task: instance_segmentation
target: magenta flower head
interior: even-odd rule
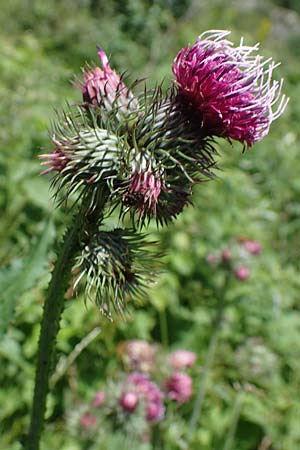
[[[195,353],[190,351],[184,350],[178,350],[171,353],[170,358],[170,363],[173,368],[178,369],[182,369],[187,368],[192,366],[196,360],[197,357]]]
[[[277,66],[271,59],[265,60],[260,56],[255,54],[259,48],[258,44],[252,47],[244,46],[242,39],[239,46],[234,47],[232,42],[224,38],[231,32],[226,31],[210,30],[201,34],[192,47],[188,46],[182,49],[175,58],[173,65],[173,70],[178,88],[179,98],[197,114],[204,133],[218,136],[239,141],[249,147],[267,135],[271,123],[281,115],[287,104],[288,100],[285,96],[281,96],[282,80],[279,82],[272,79],[273,69]]]
[[[178,403],[185,403],[191,398],[192,394],[192,380],[190,376],[182,372],[176,371],[166,380],[165,385],[168,397],[172,400],[176,401]]]
[[[125,114],[134,111],[138,108],[138,102],[131,91],[126,86],[119,75],[115,71],[111,69],[106,53],[98,46],[98,54],[103,68],[97,67],[93,69],[89,68],[83,72],[84,81],[79,84],[75,84],[82,92],[84,101],[88,104],[96,106],[104,106],[107,110],[111,110],[113,105],[116,105],[121,112]]]

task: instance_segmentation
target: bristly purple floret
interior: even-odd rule
[[[173,64],[173,71],[179,91],[179,99],[197,113],[202,129],[209,135],[214,135],[236,140],[250,147],[268,134],[271,123],[282,114],[289,100],[281,92],[283,80],[279,81],[272,80],[273,70],[277,65],[270,59],[265,60],[256,53],[259,47],[258,43],[252,47],[244,46],[242,39],[238,47],[233,47],[233,43],[224,38],[231,32],[216,30],[210,30],[200,35],[192,47],[188,46],[182,49],[177,55]]]

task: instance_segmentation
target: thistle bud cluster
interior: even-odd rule
[[[182,49],[174,59],[173,68],[175,79],[165,93],[160,85],[151,90],[144,87],[141,94],[134,94],[138,81],[127,87],[125,76],[119,76],[111,67],[107,56],[102,49],[98,49],[101,67],[87,66],[83,72],[83,80],[73,83],[82,93],[82,103],[71,107],[58,116],[51,133],[53,147],[48,154],[41,155],[42,164],[48,166],[43,173],[54,173],[52,184],[58,202],[72,205],[81,201],[85,206],[85,214],[91,217],[85,231],[77,266],[80,272],[78,280],[85,280],[87,295],[97,300],[102,310],[109,313],[111,300],[116,310],[121,310],[128,296],[134,296],[152,278],[153,272],[148,263],[154,259],[152,254],[147,258],[144,237],[137,232],[153,218],[159,226],[167,224],[181,213],[190,202],[193,185],[214,176],[216,151],[215,146],[216,137],[238,141],[249,147],[268,133],[271,122],[281,115],[287,103],[286,97],[281,95],[282,81],[272,81],[273,70],[277,66],[270,60],[265,60],[257,54],[258,46],[248,47],[241,42],[237,48],[225,38],[229,32],[212,30],[200,35],[194,45]],[[103,221],[117,209],[121,223],[129,215],[131,222],[131,230],[121,229],[100,232]]]
[[[69,414],[69,423],[75,423],[77,435],[89,438],[102,426],[110,426],[126,430],[128,435],[133,435],[139,440],[143,440],[150,435],[153,427],[158,424],[168,420],[168,416],[174,414],[174,406],[179,408],[191,400],[193,392],[192,368],[196,360],[196,354],[190,351],[180,349],[170,353],[165,353],[158,345],[142,340],[135,339],[119,343],[118,351],[120,358],[121,368],[115,376],[111,376],[102,386],[100,390],[96,391],[89,404],[78,405],[76,412]]]

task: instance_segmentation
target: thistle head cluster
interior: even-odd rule
[[[161,85],[149,90],[146,86],[141,95],[134,94],[135,83],[127,87],[124,79],[111,68],[106,54],[102,49],[97,48],[102,67],[86,67],[83,72],[83,80],[73,84],[82,91],[83,102],[71,107],[58,116],[51,133],[53,147],[49,153],[41,155],[44,165],[49,166],[43,173],[54,173],[52,184],[59,202],[75,203],[81,201],[85,204],[85,213],[93,218],[88,221],[77,264],[80,273],[77,280],[85,280],[87,295],[95,298],[103,311],[109,311],[110,298],[116,310],[121,310],[128,297],[136,296],[152,277],[151,260],[155,259],[148,249],[144,236],[136,232],[153,218],[158,225],[165,225],[180,214],[190,202],[193,185],[214,176],[216,150],[215,137],[238,141],[249,147],[268,133],[270,125],[284,110],[288,100],[281,93],[282,82],[272,81],[272,74],[276,65],[270,60],[265,60],[255,54],[259,46],[249,47],[240,44],[237,48],[225,38],[229,32],[221,31],[209,31],[201,35],[193,46],[184,48],[177,55],[173,64],[173,71],[176,79],[169,89],[163,91]],[[108,231],[101,230],[104,219],[115,210],[119,210],[119,222],[130,216],[131,229],[119,228]]]

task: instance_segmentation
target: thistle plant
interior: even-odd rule
[[[167,225],[178,216],[191,201],[193,186],[213,177],[216,166],[216,139],[235,140],[249,148],[266,135],[272,122],[281,115],[287,104],[286,96],[281,95],[282,81],[273,81],[272,76],[276,64],[270,59],[265,60],[257,54],[258,46],[248,47],[241,42],[236,48],[226,38],[229,32],[211,30],[200,35],[194,45],[182,49],[174,59],[173,70],[175,78],[165,92],[160,85],[151,90],[144,84],[139,94],[134,93],[142,82],[136,82],[127,87],[124,76],[120,76],[111,68],[105,51],[98,47],[101,68],[88,66],[83,70],[83,79],[73,83],[82,93],[82,102],[68,107],[58,115],[50,133],[52,146],[48,153],[41,155],[45,169],[42,174],[52,174],[52,187],[57,205],[65,205],[73,216],[57,258],[45,302],[39,346],[34,396],[27,450],[38,450],[43,425],[50,368],[61,314],[64,308],[64,293],[71,276],[75,272],[75,290],[83,288],[87,298],[94,300],[104,314],[109,317],[123,312],[129,302],[144,297],[148,284],[154,280],[159,268],[160,250],[156,243],[149,240],[144,230],[152,219],[160,226]],[[107,230],[107,218],[118,217],[115,228]]]

